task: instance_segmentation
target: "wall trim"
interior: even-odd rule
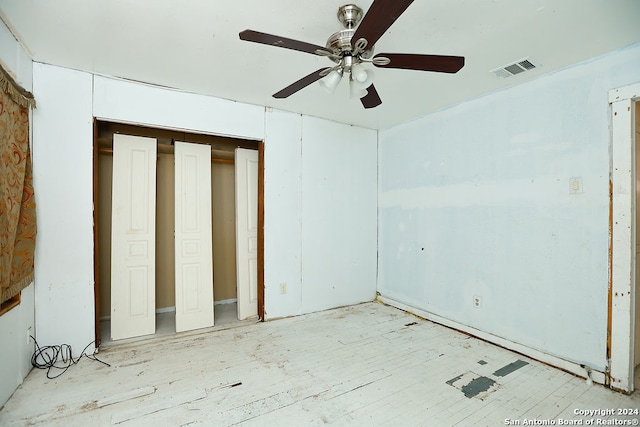
[[[228,304],[237,303],[237,298],[232,298],[230,299],[221,300],[217,301],[214,301],[214,305],[221,305]]]
[[[610,367],[607,380],[611,388],[631,393],[634,389],[634,349],[635,327],[636,269],[635,254],[636,240],[636,158],[634,123],[636,99],[640,98],[640,82],[609,91],[609,99],[611,119],[610,178],[611,186],[610,255],[609,311],[608,334],[608,354]]]
[[[579,377],[587,379],[587,372],[580,364],[563,359],[559,357],[548,354],[535,349],[503,338],[492,334],[457,322],[403,303],[388,297],[378,295],[377,300],[383,303],[413,314],[419,317],[433,322],[462,332],[507,349],[521,354],[530,358],[563,370]],[[591,369],[591,380],[596,383],[605,385],[605,373]]]
[[[640,98],[640,83],[636,83],[619,88],[610,90],[609,93],[609,103],[613,103],[619,101],[627,100],[631,100],[636,98]]]
[[[171,313],[176,311],[175,305],[170,307],[156,308],[155,310],[155,314],[158,314]],[[99,320],[102,321],[110,321],[111,317],[110,315],[105,315],[107,316],[101,316]]]

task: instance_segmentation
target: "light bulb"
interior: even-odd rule
[[[358,65],[354,65],[351,69],[351,73],[352,79],[356,81],[361,83],[366,81],[368,77],[367,69],[366,71],[362,66]]]
[[[361,98],[367,94],[367,88],[372,84],[373,80],[373,71],[365,69],[362,65],[355,65],[351,67],[350,86],[350,98]]]

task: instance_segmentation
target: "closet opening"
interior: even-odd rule
[[[176,211],[176,145],[200,147],[206,145],[210,147],[210,171],[211,229],[210,233],[213,299],[212,306],[214,318],[213,327],[226,327],[239,322],[238,303],[247,303],[243,287],[239,297],[236,235],[237,229],[236,194],[243,191],[236,189],[236,148],[239,153],[247,152],[256,159],[253,163],[256,170],[251,173],[240,172],[256,180],[251,196],[258,199],[249,203],[252,219],[257,222],[257,236],[252,238],[257,251],[257,260],[253,260],[250,268],[253,273],[252,285],[255,290],[252,295],[258,317],[244,311],[242,321],[254,322],[261,318],[264,309],[263,256],[263,167],[262,142],[96,120],[94,135],[94,230],[96,339],[98,343],[105,343],[111,340],[112,291],[112,232],[112,205],[114,194],[114,135],[148,138],[155,142],[156,152],[154,192],[155,196],[155,239],[154,288],[155,326],[155,336],[176,334]],[[241,268],[240,275],[246,276]],[[116,283],[115,292],[120,289]]]

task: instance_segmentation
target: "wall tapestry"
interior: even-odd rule
[[[33,282],[35,240],[36,234],[36,217],[29,143],[29,109],[35,106],[33,95],[19,87],[7,72],[0,68],[0,292],[0,304],[20,293],[20,291]]]

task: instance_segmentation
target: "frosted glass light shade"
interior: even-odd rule
[[[343,73],[342,69],[338,69],[340,70],[335,70],[331,71],[328,75],[319,81],[319,83],[323,88],[323,89],[329,93],[333,93],[340,82],[342,78]]]
[[[360,65],[356,65],[351,68],[350,89],[350,98],[361,98],[367,94],[366,89],[372,84],[374,75],[373,71],[364,69],[364,67]]]
[[[350,82],[350,98],[354,99],[357,98],[361,98],[367,94],[366,88],[361,87],[361,85],[355,80],[351,79]]]
[[[354,65],[351,70],[351,74],[352,80],[354,80],[360,83],[364,82],[369,78],[367,70],[366,70],[360,65]]]

